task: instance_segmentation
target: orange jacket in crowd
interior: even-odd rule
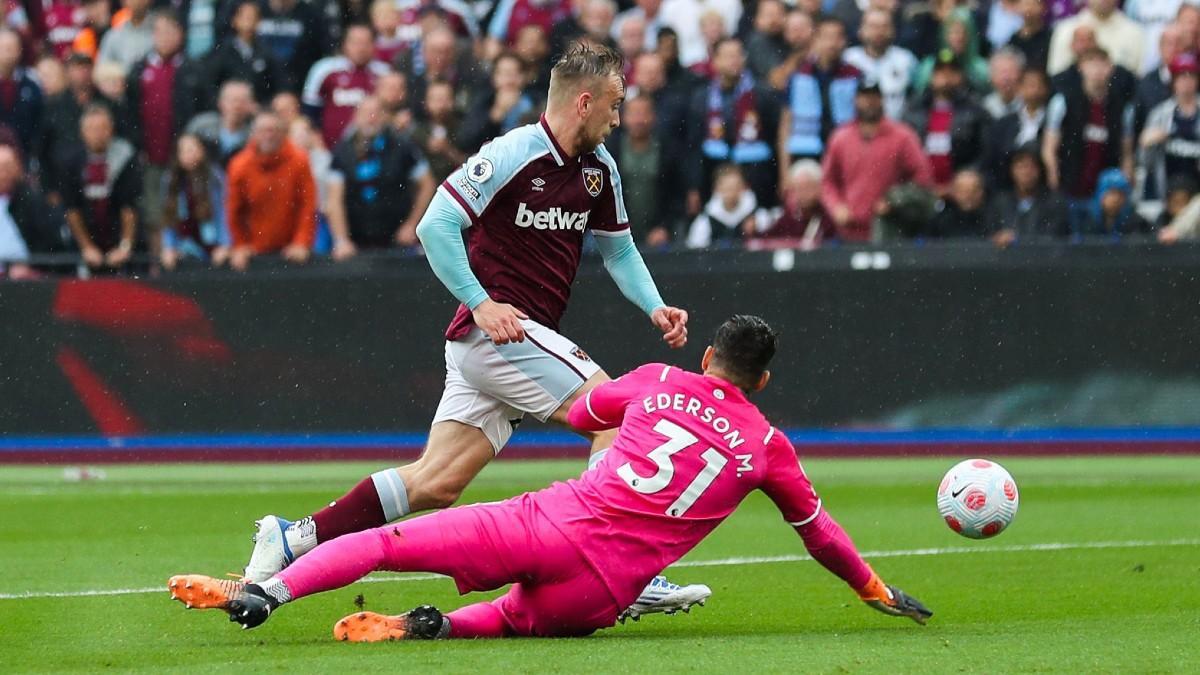
[[[314,243],[316,224],[317,192],[306,155],[286,140],[278,153],[263,156],[252,141],[230,161],[228,171],[226,204],[228,224],[234,246],[250,245],[257,253],[273,253],[293,243],[310,248]]]

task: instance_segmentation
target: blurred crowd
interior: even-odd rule
[[[1055,240],[1174,241],[1200,237],[1200,5],[1190,0],[894,0],[315,0],[89,0],[8,0],[0,29],[0,268],[8,278],[37,277],[46,253],[77,260],[81,275],[166,270],[197,263],[245,269],[259,256],[277,256],[299,265],[316,255],[344,261],[367,249],[419,250],[414,227],[439,183],[488,139],[536,120],[543,108],[552,58],[572,39],[611,45],[625,55],[627,88],[621,127],[606,144],[620,164],[634,237],[646,248],[801,247],[904,240],[975,239],[1001,245]]]

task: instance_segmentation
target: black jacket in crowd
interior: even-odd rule
[[[68,89],[48,99],[42,124],[41,163],[41,187],[48,195],[61,193],[64,183],[64,170],[78,152],[81,144],[80,122],[84,108],[93,105],[102,105],[113,114],[115,135],[119,137],[128,137],[130,129],[127,109],[123,103],[110,100],[93,87],[85,103],[81,103],[72,90]]]
[[[960,94],[953,101],[953,116],[951,124],[951,160],[955,171],[974,165],[982,159],[990,120],[988,113],[970,97]],[[903,121],[913,128],[922,140],[927,136],[929,118],[933,105],[933,92],[927,92],[922,99],[910,105],[903,116]]]
[[[1021,200],[1013,191],[1005,191],[994,196],[989,205],[991,231],[1012,230],[1021,239],[1066,238],[1070,233],[1067,203],[1059,193],[1043,188],[1032,199],[1026,210],[1021,210]]]
[[[207,106],[215,109],[220,87],[229,80],[242,80],[251,84],[257,101],[261,104],[267,104],[280,89],[286,77],[283,67],[258,39],[248,46],[231,35],[215,47],[205,59],[207,69],[206,78],[208,87],[207,96]]]

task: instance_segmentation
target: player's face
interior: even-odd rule
[[[583,139],[584,151],[589,151],[600,145],[612,131],[620,125],[620,109],[624,101],[625,91],[623,78],[617,75],[611,75],[605,84],[594,93],[584,118]]]

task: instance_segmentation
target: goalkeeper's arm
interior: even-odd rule
[[[806,522],[795,524],[795,528],[812,557],[829,570],[847,582],[867,604],[880,611],[895,616],[906,616],[923,625],[933,614],[922,603],[897,588],[886,585],[861,557],[844,529],[823,510],[818,510],[816,514]]]

